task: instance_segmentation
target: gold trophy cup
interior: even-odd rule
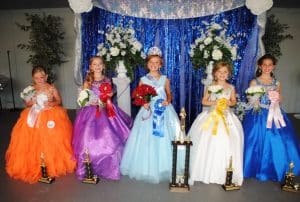
[[[237,184],[232,183],[233,170],[232,165],[232,155],[230,158],[229,166],[226,170],[226,177],[225,184],[222,185],[222,186],[225,191],[229,191],[238,190],[240,189],[240,186],[236,185]]]
[[[93,174],[91,162],[89,156],[87,148],[85,151],[85,158],[83,162],[84,162],[85,166],[86,175],[82,182],[84,183],[91,184],[97,184],[99,182],[99,178],[98,176]]]
[[[298,192],[299,190],[299,184],[297,183],[295,183],[295,175],[293,173],[294,164],[292,161],[289,165],[289,170],[285,175],[284,184],[282,186],[282,190],[290,192]]]
[[[41,153],[41,166],[40,164],[42,176],[41,177],[38,181],[43,183],[50,184],[56,179],[52,177],[50,177],[48,176],[46,167],[44,153]]]

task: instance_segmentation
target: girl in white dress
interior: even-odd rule
[[[204,111],[200,113],[192,125],[188,134],[191,138],[193,145],[191,149],[191,157],[190,184],[194,184],[194,181],[201,181],[206,184],[211,183],[224,184],[226,176],[226,168],[230,167],[229,166],[231,156],[232,160],[233,173],[232,182],[238,185],[242,185],[243,179],[243,131],[241,123],[230,109],[230,107],[236,105],[236,96],[234,86],[228,83],[227,80],[231,72],[231,66],[227,63],[223,62],[219,62],[214,65],[213,72],[214,80],[213,84],[206,89],[202,101],[203,105],[209,106],[209,110]]]

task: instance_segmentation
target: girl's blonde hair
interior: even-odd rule
[[[220,61],[216,63],[215,63],[213,68],[212,73],[213,76],[215,81],[216,81],[215,76],[215,74],[220,68],[225,67],[226,67],[229,73],[228,77],[229,76],[230,77],[232,72],[232,68],[231,64],[227,62]]]

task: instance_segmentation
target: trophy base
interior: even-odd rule
[[[228,185],[223,184],[222,186],[225,191],[229,191],[240,190],[240,186],[234,184]]]
[[[51,184],[55,179],[56,178],[49,177],[42,177],[37,181],[42,183]]]
[[[93,178],[87,178],[83,179],[82,183],[91,184],[97,184],[99,182],[99,178],[97,177]]]
[[[296,188],[291,186],[283,185],[282,188],[283,191],[292,192],[297,192],[300,190]]]
[[[169,191],[172,192],[189,192],[190,190],[190,188],[188,184],[178,184],[180,183],[172,184],[170,182],[169,187]]]

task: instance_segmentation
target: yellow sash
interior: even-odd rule
[[[227,133],[229,136],[229,130],[225,117],[224,112],[227,107],[227,99],[223,98],[222,98],[217,101],[217,103],[216,108],[211,112],[210,113],[208,118],[204,123],[202,126],[202,127],[204,130],[208,130],[210,125],[213,123],[212,133],[213,135],[217,135],[218,125],[220,120],[223,121]]]

